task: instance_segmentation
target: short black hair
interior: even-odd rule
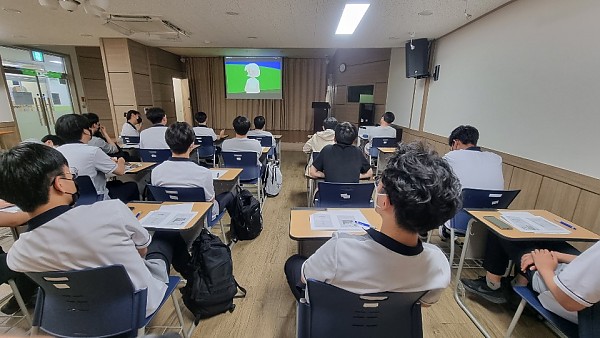
[[[324,129],[329,129],[334,130],[338,124],[338,122],[336,118],[334,117],[326,117],[328,118],[324,119],[323,124]]]
[[[58,118],[55,125],[55,129],[56,135],[63,139],[65,143],[76,143],[80,141],[84,130],[87,129],[89,130],[90,125],[89,120],[85,117],[81,115],[75,114],[67,114]]]
[[[383,118],[386,123],[391,124],[395,119],[395,115],[391,112],[388,111],[383,114]]]
[[[182,154],[186,152],[195,140],[195,134],[192,128],[188,123],[184,122],[175,122],[168,127],[165,133],[165,138],[166,142],[173,153],[178,154]]]
[[[458,140],[465,144],[470,144],[477,145],[478,140],[479,138],[479,134],[478,130],[474,127],[469,125],[461,125],[453,130],[449,137],[448,142],[451,147],[453,144],[454,140]]]
[[[81,115],[87,118],[89,122],[89,123],[90,128],[93,124],[98,123],[100,122],[99,117],[97,114],[93,113],[86,113]]]
[[[201,111],[195,113],[195,120],[200,124],[205,123],[207,119],[207,115],[205,112]]]
[[[266,121],[264,117],[259,115],[260,116],[256,116],[253,121],[256,129],[263,129],[266,123]]]
[[[358,133],[356,127],[349,122],[340,122],[335,128],[335,141],[339,144],[350,145],[354,143],[357,137]]]
[[[388,195],[391,204],[394,208],[396,222],[405,229],[412,232],[419,233],[434,229],[454,216],[461,207],[461,185],[448,163],[435,152],[431,150],[422,142],[414,142],[409,144],[399,144],[397,151],[390,159],[381,177],[384,193]]]
[[[44,143],[48,141],[48,140],[52,141],[52,142],[55,146],[59,146],[64,144],[64,141],[59,137],[55,135],[48,134],[41,139],[41,142]]]
[[[124,113],[124,117],[128,120],[131,119],[132,115],[140,115],[140,112],[139,112],[135,110],[130,110]]]
[[[250,122],[248,118],[243,116],[237,116],[233,121],[233,127],[237,135],[246,135],[248,132],[250,128]]]
[[[146,117],[151,123],[156,124],[160,123],[166,115],[165,111],[162,108],[158,107],[153,107],[146,110]]]
[[[53,148],[43,144],[33,143],[22,143],[5,152],[0,154],[0,198],[14,204],[26,212],[30,212],[49,202],[49,189],[53,179],[63,173],[63,167],[68,165],[67,161],[61,153]]]

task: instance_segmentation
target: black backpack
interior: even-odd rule
[[[207,229],[203,229],[192,245],[192,256],[189,266],[192,271],[193,277],[181,290],[184,303],[189,310],[194,314],[196,326],[200,319],[208,318],[227,311],[231,312],[235,309],[234,298],[244,298],[247,291],[237,283],[233,275],[233,265],[230,248],[217,237],[210,233]],[[236,296],[239,287],[242,295]]]
[[[234,241],[241,240],[250,240],[258,237],[262,230],[262,218],[260,204],[258,200],[247,190],[238,187],[238,192],[233,202],[229,206],[228,211],[231,218],[231,228],[233,232],[232,235]]]

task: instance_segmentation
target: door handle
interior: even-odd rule
[[[36,113],[37,111],[39,121],[41,126],[47,127],[47,123],[45,123],[45,115],[42,111],[41,104],[38,102],[39,98],[34,98],[35,108],[36,106]]]
[[[53,108],[49,96],[48,98],[46,98],[47,105],[48,107],[48,111],[53,125],[56,120],[55,119]]]

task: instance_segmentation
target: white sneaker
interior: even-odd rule
[[[438,229],[438,234],[441,240],[442,241],[444,242],[448,240],[450,237],[449,232],[448,234],[447,230],[444,225],[440,225]]]

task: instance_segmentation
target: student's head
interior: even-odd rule
[[[175,122],[168,127],[165,133],[165,138],[166,142],[171,150],[173,154],[180,155],[188,153],[190,151],[195,139],[195,134],[192,128],[188,123],[184,122]]]
[[[74,114],[67,114],[58,118],[55,125],[55,129],[56,135],[62,139],[66,143],[75,143],[79,142],[88,143],[91,139],[93,133],[90,129],[90,124],[88,119],[82,115]]]
[[[161,108],[157,107],[153,107],[146,110],[146,117],[151,123],[156,124],[161,124],[166,125],[167,121],[166,115],[165,111]]]
[[[58,136],[49,134],[49,135],[44,136],[41,140],[41,142],[47,145],[47,146],[54,147],[54,148],[60,146],[64,144],[64,141],[59,137]]]
[[[479,138],[479,134],[478,130],[474,127],[467,125],[461,125],[453,130],[449,137],[448,142],[452,150],[465,149],[472,146],[476,146]]]
[[[134,110],[130,110],[126,112],[125,111],[124,115],[128,122],[132,123],[133,124],[137,124],[142,123],[142,119],[141,115],[138,111]]]
[[[380,124],[383,125],[388,125],[392,123],[395,119],[395,115],[391,112],[385,112],[382,116],[380,120]]]
[[[350,145],[354,143],[357,137],[358,133],[356,127],[349,122],[343,122],[338,124],[335,128],[335,142],[339,144]]]
[[[262,129],[265,127],[266,121],[264,117],[259,115],[255,117],[253,122],[254,122],[255,129]]]
[[[195,113],[195,119],[198,124],[205,124],[207,119],[207,114],[204,112],[200,111]]]
[[[328,129],[335,130],[335,129],[338,124],[338,122],[336,118],[334,117],[327,117],[323,122],[323,129],[326,130]]]
[[[376,210],[384,218],[393,216],[395,223],[402,228],[412,233],[422,233],[435,228],[454,216],[461,206],[461,187],[458,179],[452,171],[448,163],[434,152],[430,150],[422,143],[415,142],[408,144],[400,144],[397,151],[390,159],[382,174],[377,190]]]
[[[43,144],[31,143],[22,143],[0,155],[0,198],[16,205],[26,212],[32,212],[52,200],[57,203],[67,205],[73,203],[73,194],[77,194],[77,187],[70,172],[66,159],[60,152]]]
[[[92,131],[93,134],[97,132],[100,126],[100,122],[99,117],[97,114],[93,113],[87,113],[82,115],[85,117],[86,117],[89,122],[89,127]]]
[[[250,128],[250,123],[249,119],[243,116],[237,116],[233,121],[233,127],[237,135],[244,136],[247,134]]]

